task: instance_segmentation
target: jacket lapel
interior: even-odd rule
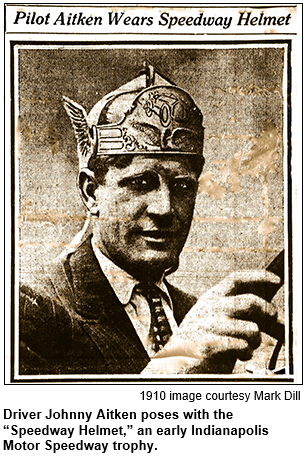
[[[110,373],[140,373],[146,366],[150,360],[124,308],[117,298],[107,279],[102,272],[91,245],[90,237],[72,253],[60,260],[51,274],[52,282],[56,290],[57,295],[73,317],[92,340],[108,364]],[[166,284],[173,302],[174,316],[179,325],[186,314],[198,299],[185,293],[168,283]]]
[[[182,291],[169,283],[165,281],[169,291],[173,304],[173,308],[174,318],[179,326],[185,316],[188,312],[194,305],[197,301],[197,298]]]
[[[114,372],[140,373],[150,360],[124,308],[117,298],[106,278],[103,274],[91,246],[91,238],[89,238],[62,262],[62,271],[66,285],[61,287],[67,295],[67,289],[69,289],[74,300],[69,300],[70,308],[72,307],[73,316],[91,338],[109,364],[117,368]],[[55,282],[59,283],[59,278]]]

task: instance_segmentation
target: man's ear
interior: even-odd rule
[[[98,210],[96,198],[96,191],[98,184],[93,172],[87,168],[83,168],[80,172],[78,176],[78,184],[81,194],[82,199],[87,208],[92,215],[98,215]]]

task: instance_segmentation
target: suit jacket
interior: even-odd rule
[[[125,310],[102,272],[92,249],[90,237],[73,252],[56,261],[50,269],[35,291],[26,286],[21,287],[19,316],[20,352],[20,374],[139,374],[146,366],[150,359],[139,338]],[[185,315],[196,302],[196,297],[189,295],[167,283],[168,289],[173,302],[174,317],[179,325]]]

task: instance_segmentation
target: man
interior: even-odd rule
[[[199,299],[168,284],[167,275],[177,269],[180,255],[188,235],[192,219],[199,177],[204,163],[202,114],[188,94],[170,83],[149,67],[147,72],[100,100],[88,115],[80,105],[64,97],[64,105],[72,123],[77,141],[80,171],[78,181],[82,199],[88,211],[88,220],[82,232],[57,260],[34,291],[27,287],[21,287],[20,310],[20,374],[110,374],[231,373],[237,359],[248,360],[260,344],[262,330],[277,338],[282,338],[282,327],[274,307],[268,302],[279,287],[280,279],[271,272],[235,273]]]

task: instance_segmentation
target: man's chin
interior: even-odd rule
[[[131,263],[133,270],[133,275],[138,278],[144,281],[151,281],[154,277],[154,282],[161,278],[164,274],[168,274],[174,272],[178,268],[179,262],[179,256],[168,255],[165,253],[157,252],[151,253],[147,252],[145,256],[141,258],[139,255],[138,259]]]

